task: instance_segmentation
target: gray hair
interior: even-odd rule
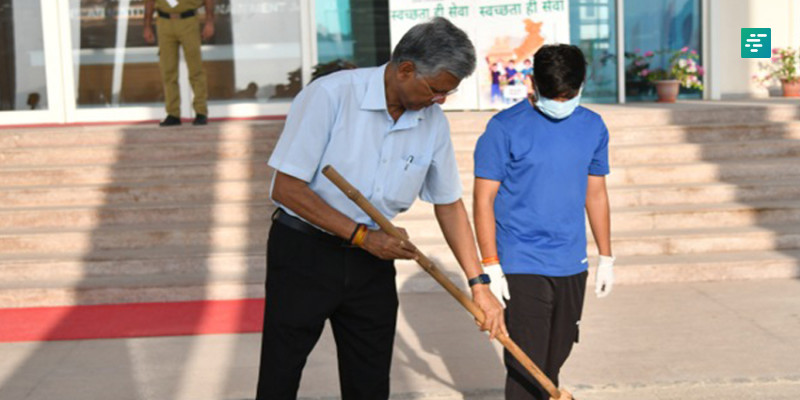
[[[443,17],[435,17],[431,21],[415,25],[403,36],[393,51],[391,61],[395,66],[406,61],[413,62],[419,74],[426,77],[435,76],[444,69],[460,79],[464,79],[474,72],[476,65],[475,48],[465,32]]]

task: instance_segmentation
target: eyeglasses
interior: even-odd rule
[[[432,97],[431,101],[436,102],[442,101],[449,96],[454,94],[458,91],[458,87],[446,92],[434,90],[428,83],[424,78],[420,77],[420,80],[426,85],[428,89],[431,93]]]

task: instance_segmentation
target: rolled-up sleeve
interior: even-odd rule
[[[421,190],[420,197],[422,200],[433,204],[450,204],[460,199],[463,193],[459,171],[450,134],[449,124],[443,115],[436,133],[436,139],[431,163]]]
[[[305,181],[310,182],[318,169],[326,147],[329,141],[337,110],[333,97],[323,85],[311,85],[305,89],[296,97],[291,106],[283,131],[273,152],[268,162],[270,166],[283,173]]]

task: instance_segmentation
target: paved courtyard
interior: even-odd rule
[[[764,280],[705,283],[652,284],[617,286],[610,297],[600,300],[588,295],[580,342],[562,373],[563,386],[573,390],[577,398],[595,400],[630,400],[800,399],[800,280]],[[253,398],[258,359],[259,334],[0,344],[0,399],[7,400],[125,400],[240,400]],[[502,399],[503,371],[499,349],[476,329],[469,316],[445,293],[403,294],[393,368],[392,399]],[[326,331],[310,358],[301,385],[301,399],[337,399],[338,391],[335,349],[330,331]]]

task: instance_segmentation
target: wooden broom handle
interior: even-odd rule
[[[330,180],[349,198],[353,201],[373,220],[377,223],[384,232],[400,240],[407,240],[399,230],[354,187],[331,166],[327,165],[322,169],[322,173]],[[433,262],[417,249],[417,263],[428,273],[449,293],[482,324],[485,319],[483,311],[445,275],[439,270]],[[562,395],[552,382],[521,349],[512,339],[501,332],[495,337],[511,354],[542,386],[553,398],[559,399]]]

